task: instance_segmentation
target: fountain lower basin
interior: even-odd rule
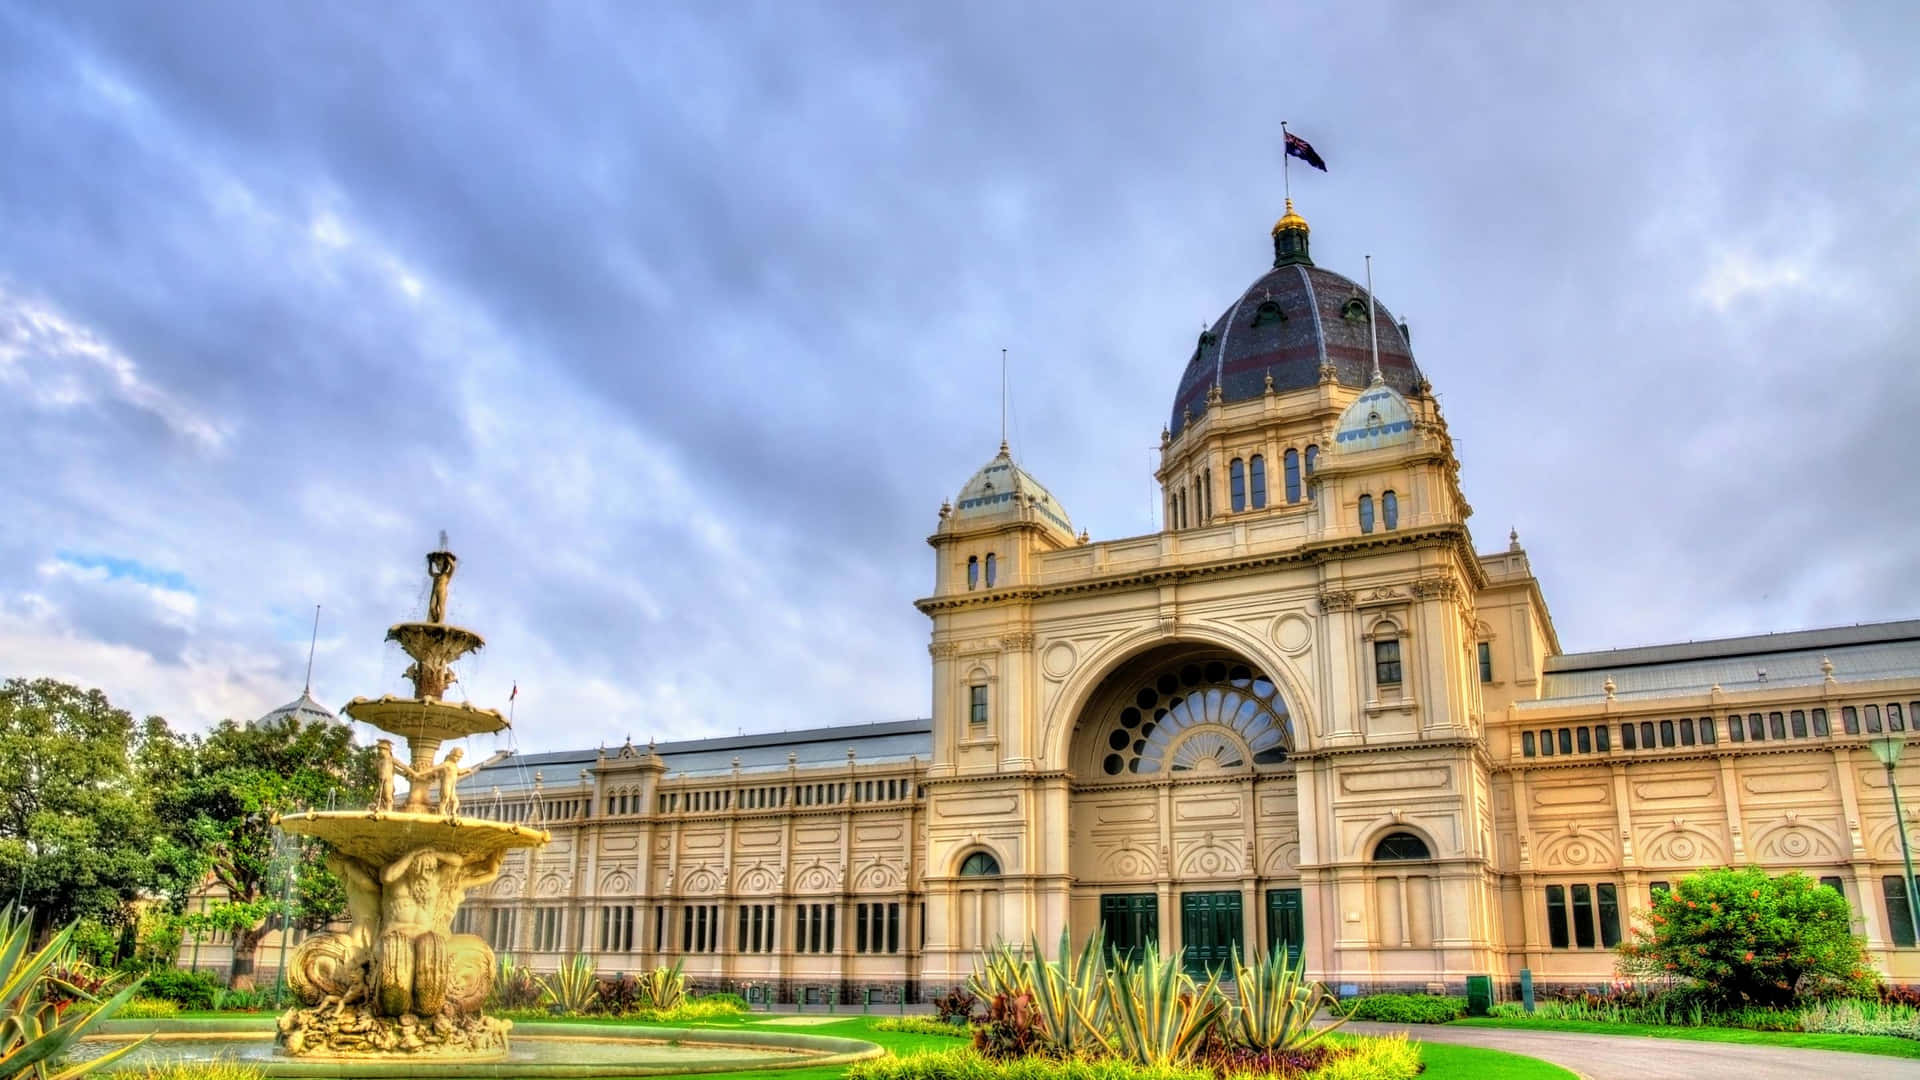
[[[83,1041],[74,1059],[101,1053],[128,1039],[153,1035],[146,1045],[111,1065],[106,1072],[144,1072],[151,1066],[183,1062],[235,1062],[258,1068],[266,1077],[393,1078],[399,1077],[528,1078],[657,1076],[841,1065],[882,1055],[880,1047],[860,1040],[747,1028],[677,1028],[524,1021],[514,1024],[512,1042],[504,1057],[482,1061],[396,1057],[336,1058],[290,1057],[275,1047],[273,1018],[107,1022],[101,1034]]]

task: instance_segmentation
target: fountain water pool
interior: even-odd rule
[[[222,1019],[107,1022],[101,1035],[85,1040],[73,1056],[77,1060],[103,1053],[126,1039],[152,1034],[152,1041],[111,1066],[109,1072],[145,1072],[151,1065],[229,1061],[258,1068],[266,1077],[390,1078],[403,1077],[536,1078],[675,1075],[839,1065],[882,1055],[880,1047],[860,1040],[746,1028],[686,1029],[524,1021],[514,1025],[512,1043],[503,1057],[479,1061],[454,1058],[290,1056],[276,1046],[273,1019]]]

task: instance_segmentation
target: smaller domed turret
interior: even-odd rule
[[[1413,418],[1405,400],[1395,389],[1386,385],[1377,371],[1371,385],[1343,411],[1335,430],[1335,447],[1338,452],[1354,452],[1376,449],[1411,441],[1414,436]]]
[[[998,454],[969,480],[955,500],[950,522],[958,527],[983,519],[1005,515],[1016,516],[1029,508],[1035,518],[1051,528],[1062,530],[1070,540],[1075,533],[1066,511],[1048,490],[1012,460],[1008,445],[1002,441]]]

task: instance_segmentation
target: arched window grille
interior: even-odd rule
[[[1358,501],[1358,511],[1360,528],[1363,533],[1372,533],[1375,524],[1373,499],[1370,495],[1362,494]]]
[[[1273,680],[1243,664],[1217,660],[1191,662],[1142,682],[1108,727],[1101,767],[1106,776],[1188,771],[1209,767],[1230,768],[1254,766],[1276,765],[1285,761],[1294,741],[1287,707]],[[1211,725],[1221,731],[1194,731]]]
[[[1398,520],[1398,503],[1395,491],[1387,490],[1382,497],[1382,512],[1384,529],[1391,530],[1397,528]]]
[[[978,587],[980,567],[978,556],[970,556],[967,565],[967,586],[970,590]]]
[[[1431,859],[1431,853],[1426,843],[1419,837],[1411,833],[1403,832],[1395,832],[1382,837],[1376,844],[1373,854],[1374,861],[1405,861]]]
[[[1002,872],[999,862],[991,853],[984,851],[976,851],[967,856],[960,866],[958,873],[960,877],[998,877]]]
[[[1251,505],[1254,510],[1263,509],[1267,504],[1266,476],[1263,455],[1256,454],[1251,457],[1249,464]]]
[[[1246,509],[1246,483],[1245,468],[1242,459],[1235,458],[1230,461],[1229,473],[1230,479],[1230,507],[1233,512],[1240,512]]]
[[[1299,502],[1301,497],[1301,481],[1300,460],[1298,450],[1288,449],[1283,456],[1283,469],[1286,500],[1290,505]]]
[[[987,553],[985,560],[985,583],[988,588],[995,587],[997,576],[997,561],[995,553]]]

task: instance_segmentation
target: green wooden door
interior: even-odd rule
[[[1230,964],[1233,951],[1239,947],[1244,954],[1243,931],[1244,924],[1241,895],[1238,891],[1192,892],[1181,894],[1182,933],[1187,971],[1202,979],[1210,971],[1219,971],[1229,979],[1232,974]]]
[[[1284,945],[1289,965],[1297,967],[1300,963],[1305,941],[1305,935],[1301,889],[1270,889],[1267,894],[1268,938],[1269,951]]]
[[[1157,895],[1150,893],[1136,894],[1110,894],[1101,896],[1101,925],[1108,948],[1116,954],[1134,957],[1147,945],[1158,945],[1158,924]]]

